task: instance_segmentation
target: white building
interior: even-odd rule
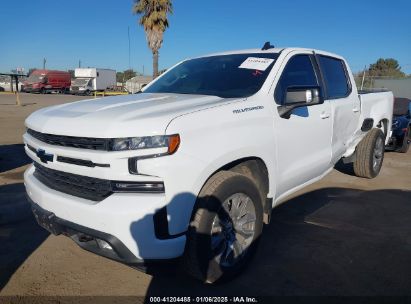
[[[151,83],[152,77],[150,76],[136,76],[126,81],[125,87],[128,92],[133,94],[140,91],[144,85],[147,85],[150,81]]]

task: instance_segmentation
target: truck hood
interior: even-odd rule
[[[164,134],[168,125],[173,118],[192,112],[235,101],[235,99],[225,99],[215,96],[175,94],[161,93],[163,94],[142,93],[134,95],[118,96],[86,100],[49,107],[36,111],[26,119],[26,127],[44,133],[60,135],[100,138],[108,138],[142,136]]]

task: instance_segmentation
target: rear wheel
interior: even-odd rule
[[[239,273],[246,265],[253,255],[262,231],[263,224],[262,220],[263,216],[261,197],[258,189],[254,182],[248,177],[238,173],[227,171],[221,171],[212,177],[203,188],[197,200],[194,212],[187,235],[187,242],[184,260],[185,268],[189,274],[206,283],[213,283],[223,278],[227,279]]]
[[[401,153],[406,153],[408,152],[411,140],[411,127],[408,127],[407,131],[405,132],[404,137],[402,144],[402,145],[397,151]]]
[[[379,173],[383,163],[385,146],[384,148],[385,135],[380,129],[374,128],[364,137],[358,145],[356,149],[356,159],[354,162],[354,171],[356,176],[368,178],[372,178],[376,177]]]

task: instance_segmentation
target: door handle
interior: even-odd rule
[[[320,116],[322,120],[323,119],[326,119],[330,117],[330,114],[325,112],[322,112]]]
[[[356,113],[360,111],[360,109],[356,107],[354,109],[353,107],[353,112]]]

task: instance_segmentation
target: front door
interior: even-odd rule
[[[289,118],[276,117],[274,127],[276,135],[277,163],[277,173],[278,181],[276,194],[277,198],[281,195],[299,186],[312,179],[321,175],[329,169],[331,160],[332,120],[330,102],[326,101],[321,104],[303,107],[295,109]],[[280,105],[286,104],[285,98],[287,87],[294,86],[321,86],[319,71],[316,64],[315,58],[311,52],[304,53],[292,53],[285,59],[286,63],[283,67],[280,78],[275,87],[274,98],[276,103]]]

